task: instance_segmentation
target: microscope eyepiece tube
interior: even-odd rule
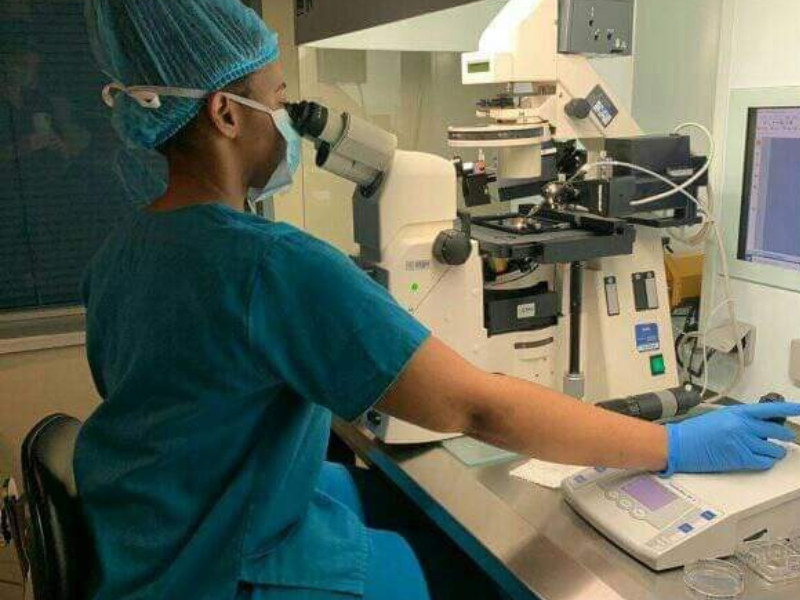
[[[305,101],[296,104],[288,103],[286,107],[296,129],[300,135],[314,142],[317,148],[316,166],[355,183],[366,190],[373,189],[378,186],[384,174],[390,169],[398,146],[398,141],[395,135],[348,113],[333,113],[320,104]]]
[[[398,141],[396,136],[362,119],[344,114],[344,130],[339,140],[334,144],[333,148],[336,153],[368,166],[376,170],[383,172],[390,166],[398,146]]]
[[[374,163],[380,164],[388,149],[392,154],[397,147],[397,137],[366,121],[346,113],[331,113],[325,106],[312,102],[304,101],[296,104],[288,103],[286,108],[299,134],[317,143],[324,142],[336,148],[338,153],[369,164]]]
[[[381,171],[373,169],[368,166],[336,153],[328,144],[322,144],[319,149],[316,159],[316,165],[321,168],[331,173],[354,183],[363,188],[369,188],[380,177]]]
[[[335,145],[343,138],[347,125],[347,120],[344,114],[332,114],[325,106],[312,102],[303,101],[299,103],[287,103],[286,108],[293,122],[295,128],[301,136],[317,143],[324,142],[331,145]]]

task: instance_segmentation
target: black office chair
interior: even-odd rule
[[[26,550],[35,600],[84,600],[93,563],[93,553],[77,496],[73,465],[74,447],[82,422],[61,414],[48,417],[35,426],[25,439],[22,449],[22,467],[29,514]]]

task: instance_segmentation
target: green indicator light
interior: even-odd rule
[[[411,286],[411,291],[416,293],[417,292],[419,291],[419,284],[415,283],[414,282]]]
[[[665,361],[663,355],[659,355],[650,356],[650,364],[651,372],[652,376],[663,376],[666,372],[666,368]]]

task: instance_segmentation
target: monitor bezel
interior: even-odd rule
[[[761,111],[792,110],[800,111],[800,103],[796,106],[756,106],[748,108],[746,140],[744,163],[744,177],[742,187],[742,199],[740,211],[739,236],[737,256],[738,260],[751,263],[763,264],[785,269],[794,272],[800,271],[800,266],[790,267],[753,260],[748,256],[747,243],[750,231],[750,211],[752,199],[753,177],[755,154],[755,146],[757,134],[757,120]]]
[[[800,293],[800,271],[784,266],[778,266],[740,259],[740,233],[742,226],[745,194],[751,193],[744,188],[750,182],[750,176],[746,177],[746,171],[750,133],[749,124],[751,109],[790,108],[800,107],[800,87],[733,89],[729,98],[726,125],[724,131],[716,136],[719,145],[720,161],[716,166],[721,167],[720,178],[716,179],[717,185],[712,191],[717,199],[719,221],[725,243],[730,275],[734,279]],[[719,265],[717,257],[713,255],[713,262],[708,265]],[[716,266],[710,272],[720,272]]]

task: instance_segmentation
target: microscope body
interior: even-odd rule
[[[436,336],[478,367],[486,368],[488,355],[487,346],[488,339],[483,324],[482,266],[476,243],[470,240],[471,251],[466,261],[460,265],[442,264],[434,255],[434,247],[440,234],[453,228],[457,210],[457,181],[452,163],[440,157],[416,152],[397,151],[378,191],[367,196],[358,188],[353,199],[355,240],[360,246],[359,262],[373,272],[381,273],[381,281],[399,304],[411,313]],[[366,425],[386,443],[422,443],[455,436],[437,434],[372,411],[365,419]]]
[[[451,232],[457,217],[457,176],[451,162],[435,155],[413,152],[397,151],[378,191],[373,194],[365,194],[358,188],[353,198],[355,240],[360,246],[359,262],[377,277],[397,301],[437,337],[474,365],[484,370],[524,378],[552,388],[555,383],[555,368],[552,347],[556,336],[554,328],[532,331],[511,332],[490,336],[485,324],[483,264],[477,242],[465,236],[469,249],[456,260],[439,252],[440,240]],[[457,436],[438,434],[373,411],[365,415],[365,424],[384,442],[392,444],[424,443]]]
[[[439,156],[398,150],[396,136],[347,113],[335,114],[317,103],[302,102],[288,107],[297,131],[317,147],[316,166],[357,184],[353,196],[354,238],[360,249],[356,261],[392,294],[397,302],[412,314],[438,338],[480,368],[491,369],[490,359],[503,364],[502,358],[493,354],[484,325],[482,260],[476,242],[454,229],[458,204],[457,176],[453,163]],[[372,411],[364,416],[364,423],[386,443],[408,444],[429,442],[456,436],[438,434]],[[443,240],[453,241],[454,253],[444,247]]]

